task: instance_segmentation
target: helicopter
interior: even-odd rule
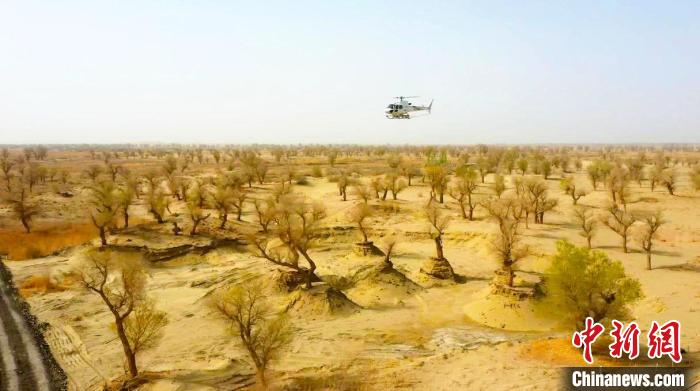
[[[427,110],[428,113],[431,113],[431,111],[433,99],[428,106],[413,105],[410,101],[405,100],[411,98],[417,98],[417,96],[399,96],[393,98],[398,99],[398,101],[387,106],[385,113],[386,117],[390,119],[410,119],[411,117],[409,113]]]

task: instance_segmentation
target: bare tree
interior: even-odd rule
[[[590,209],[582,206],[576,206],[573,211],[575,222],[581,230],[580,235],[586,239],[588,248],[591,249],[592,247],[592,239],[597,229],[597,221],[594,216]]]
[[[133,188],[127,184],[127,185],[118,190],[117,199],[117,206],[121,209],[124,223],[124,228],[129,228],[129,206],[133,203],[135,195]]]
[[[347,214],[348,220],[353,223],[357,225],[363,239],[363,243],[369,243],[365,221],[373,215],[371,208],[367,204],[363,203],[359,203],[351,208]]]
[[[388,190],[383,177],[376,177],[371,180],[371,181],[370,185],[375,194],[376,198],[384,200],[386,197]],[[381,193],[382,195],[379,194]]]
[[[393,200],[396,200],[399,193],[407,187],[406,181],[398,176],[398,174],[394,172],[389,172],[391,173],[386,174],[384,178],[384,182],[388,190],[391,191]]]
[[[234,200],[234,192],[232,188],[223,183],[218,183],[213,193],[211,193],[211,205],[218,211],[220,223],[219,228],[224,229],[228,219],[228,215],[233,208]]]
[[[666,188],[670,195],[674,195],[674,191],[676,190],[677,176],[677,172],[672,168],[664,170],[661,178],[661,182]]]
[[[136,359],[136,353],[127,333],[125,324],[127,319],[145,298],[146,277],[140,260],[121,254],[117,257],[115,253],[108,251],[92,251],[88,255],[84,264],[77,271],[80,281],[84,288],[98,295],[113,315],[117,334],[122,345],[130,376],[134,378],[139,375]]]
[[[338,178],[337,184],[340,196],[341,196],[343,201],[347,201],[347,187],[352,184],[352,180],[349,175],[345,170],[339,170],[337,180]]]
[[[39,182],[41,173],[42,167],[35,163],[29,163],[25,168],[23,175],[24,182],[28,185],[28,189],[31,194],[35,185]]]
[[[537,224],[544,224],[544,213],[554,208],[557,204],[557,200],[548,198],[548,188],[546,182],[540,178],[533,177],[531,178],[527,178],[523,183],[525,192],[522,194],[523,198],[527,200],[528,207],[527,210],[528,214],[533,212],[534,218],[534,222]]]
[[[91,203],[94,208],[90,215],[92,222],[98,230],[102,246],[107,245],[106,235],[109,230],[114,227],[114,220],[119,208],[119,197],[117,189],[112,181],[108,180],[100,181],[90,188],[92,194]]]
[[[162,337],[162,330],[168,323],[168,318],[166,313],[156,309],[154,301],[146,299],[138,303],[131,314],[124,319],[124,330],[135,357],[141,352],[155,346]]]
[[[416,176],[420,175],[420,169],[413,164],[404,160],[399,166],[400,173],[407,179],[407,186],[411,187],[412,183],[412,178]]]
[[[11,172],[15,164],[10,158],[9,152],[7,148],[3,148],[0,154],[0,170],[2,171],[6,184],[7,191],[10,192],[12,191],[11,184],[12,175]]]
[[[448,228],[451,218],[440,209],[432,202],[425,208],[424,213],[425,217],[429,224],[429,233],[435,244],[436,252],[436,259],[441,260],[447,259],[444,257],[443,244],[443,236],[447,227]]]
[[[513,265],[527,254],[527,248],[520,244],[520,240],[519,223],[520,219],[516,217],[521,213],[516,210],[520,207],[517,200],[502,198],[483,203],[489,214],[498,224],[498,230],[496,238],[491,243],[492,248],[498,257],[502,265],[501,269],[496,275],[503,275],[504,283],[509,287],[513,287],[514,277]]]
[[[159,176],[157,171],[153,170],[149,170],[143,174],[144,179],[145,179],[148,184],[149,188],[152,191],[157,188],[160,187],[161,181],[161,177]]]
[[[505,191],[506,189],[505,179],[503,175],[497,174],[494,177],[494,182],[492,186],[492,189],[498,198],[500,198]]]
[[[39,212],[37,205],[29,199],[28,193],[22,185],[14,196],[10,196],[7,201],[11,206],[14,214],[20,221],[27,234],[31,232],[31,221]]]
[[[262,232],[267,233],[269,225],[273,222],[276,212],[275,204],[274,200],[270,199],[263,200],[259,199],[255,199],[253,203],[258,223],[260,225]]]
[[[153,216],[156,220],[158,224],[162,224],[164,221],[165,213],[168,209],[170,201],[160,189],[156,189],[150,188],[147,197],[149,211]]]
[[[393,268],[393,262],[390,260],[393,255],[395,250],[398,243],[398,239],[394,236],[388,236],[383,239],[380,244],[381,250],[384,254],[384,264],[389,268]]]
[[[170,177],[174,175],[178,168],[178,164],[177,159],[176,157],[172,155],[168,155],[165,159],[162,169],[165,174],[166,177]]]
[[[572,177],[566,177],[561,179],[560,183],[560,187],[561,187],[565,194],[569,195],[572,199],[573,205],[577,205],[578,200],[584,196],[588,194],[585,190],[578,187]]]
[[[121,166],[110,163],[106,163],[108,164],[105,164],[105,169],[108,174],[109,174],[111,181],[116,182],[117,177],[121,170]]]
[[[664,169],[662,165],[655,164],[650,168],[649,175],[649,182],[652,193],[655,189],[656,185],[662,182],[664,174]]]
[[[204,185],[202,179],[197,178],[190,181],[186,192],[187,198],[187,203],[196,205],[199,209],[203,208],[208,194],[207,189]]]
[[[279,202],[280,198],[291,193],[292,193],[292,186],[286,183],[276,183],[272,188],[271,192],[276,202]]]
[[[183,182],[182,178],[174,174],[166,176],[165,180],[168,189],[173,197],[179,201],[186,197],[186,187]]]
[[[242,221],[242,215],[246,201],[248,197],[248,193],[242,189],[234,189],[233,194],[233,201],[232,205],[236,210],[236,221]]]
[[[362,200],[366,205],[371,197],[371,190],[366,184],[362,183],[357,183],[353,185],[352,190],[353,195],[355,195],[358,199]]]
[[[469,169],[453,181],[453,185],[449,189],[449,195],[456,200],[459,206],[462,218],[466,219],[473,220],[473,212],[478,204],[475,198],[475,193],[478,188],[478,184],[477,173],[473,170]],[[466,211],[467,207],[469,210],[468,215]]]
[[[190,235],[192,236],[196,235],[197,229],[200,223],[204,221],[210,217],[212,213],[205,213],[196,200],[191,200],[187,202],[188,215],[192,223],[192,227],[190,231]]]
[[[264,258],[275,264],[289,268],[304,275],[306,288],[310,290],[312,282],[319,279],[315,274],[316,264],[308,252],[317,244],[321,234],[319,223],[325,216],[325,211],[321,203],[309,203],[297,195],[291,194],[281,198],[279,203],[275,209],[276,213],[274,220],[274,230],[276,235],[288,251],[284,252],[269,246],[269,240],[259,235],[252,235],[248,238],[257,256]],[[308,264],[308,268],[301,267],[298,262],[300,254]]]
[[[612,203],[607,207],[608,217],[603,219],[603,223],[616,233],[622,237],[622,247],[624,252],[627,253],[629,248],[627,248],[629,229],[638,219],[632,214],[619,208],[615,203]]]
[[[102,169],[97,165],[89,165],[85,171],[86,176],[91,180],[91,181],[96,182],[98,178],[101,174],[102,173]]]
[[[528,160],[524,158],[520,158],[522,159],[518,159],[516,164],[517,164],[518,169],[521,171],[521,175],[523,175],[524,176],[527,171],[529,164]]]
[[[216,296],[214,303],[219,312],[230,321],[236,334],[240,339],[240,343],[246,350],[256,370],[258,381],[262,387],[267,388],[266,372],[271,362],[278,357],[280,350],[290,343],[292,339],[292,330],[287,318],[283,315],[273,315],[272,309],[267,302],[263,287],[259,284],[250,282],[232,287]]]
[[[445,165],[435,164],[434,165],[430,165],[425,168],[425,174],[429,181],[431,188],[431,199],[434,199],[442,203],[444,202],[444,194],[447,188],[448,184],[448,173]]]
[[[654,239],[656,238],[657,232],[661,225],[665,223],[661,211],[657,210],[653,215],[648,216],[643,220],[644,224],[639,232],[639,241],[646,254],[646,258],[647,262],[646,267],[648,271],[652,269],[651,259],[653,243]]]

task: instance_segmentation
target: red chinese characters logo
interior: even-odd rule
[[[672,320],[661,325],[657,322],[653,321],[647,335],[648,345],[647,356],[651,359],[661,358],[667,356],[676,363],[680,362],[682,358],[680,343],[680,322]],[[640,353],[640,328],[636,322],[632,322],[626,326],[620,321],[612,320],[613,329],[609,332],[614,341],[608,346],[610,356],[614,358],[622,358],[625,353],[630,360],[637,358]],[[600,335],[604,332],[605,328],[602,324],[595,322],[592,318],[587,317],[584,330],[578,331],[573,334],[572,341],[573,347],[583,348],[583,357],[587,364],[593,364],[592,345]]]
[[[672,359],[674,363],[679,363],[682,359],[680,348],[680,322],[676,321],[669,321],[660,326],[656,321],[653,321],[648,336],[648,343],[649,347],[648,354],[648,358],[660,358],[667,354]]]
[[[623,352],[628,354],[628,359],[636,359],[639,355],[639,337],[640,331],[638,325],[634,322],[630,323],[628,327],[625,329],[623,323],[613,319],[612,324],[614,328],[610,334],[614,339],[613,343],[609,345],[610,356],[616,358],[621,358]]]
[[[573,346],[579,348],[583,347],[583,356],[585,361],[589,364],[593,363],[592,350],[592,345],[604,330],[604,326],[595,322],[592,318],[588,317],[585,321],[585,330],[573,334],[572,341]]]

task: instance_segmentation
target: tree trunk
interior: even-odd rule
[[[306,278],[305,285],[307,289],[311,289],[312,285],[311,284],[312,276],[315,274],[316,266],[315,262],[310,258],[306,252],[307,251],[298,251],[302,254],[309,264],[309,268],[307,272]]]
[[[591,236],[587,237],[587,241],[588,249],[591,249],[592,248],[591,241],[591,237],[589,237]]]
[[[120,340],[122,344],[123,350],[127,361],[129,373],[132,379],[138,376],[138,371],[136,361],[136,357],[130,345],[124,328],[123,321],[118,315],[115,315],[115,323],[118,335]]]
[[[363,235],[364,242],[362,243],[368,243],[368,237],[362,224],[362,222],[359,222],[358,225],[362,235]]]
[[[27,219],[23,217],[21,218],[21,222],[26,232],[26,233],[30,233],[31,229],[29,225],[29,223]]]
[[[123,214],[124,220],[124,228],[128,228],[129,226],[129,214],[127,209],[126,207]]]
[[[224,229],[227,222],[227,218],[229,216],[225,213],[222,213],[220,216],[221,223],[219,227],[220,229]]]
[[[104,226],[100,226],[99,228],[98,226],[99,232],[99,234],[102,246],[106,246],[107,244],[105,227]]]
[[[650,249],[646,251],[646,266],[647,270],[652,270],[651,257],[651,249]]]
[[[265,375],[265,370],[259,367],[256,371],[256,377],[257,381],[262,388],[263,389],[267,389],[267,383]]]
[[[151,209],[151,215],[152,213],[154,218],[155,216],[157,224],[163,224],[163,217],[159,214],[161,213],[156,212],[155,210]]]
[[[626,235],[622,235],[622,243],[623,251],[624,253],[628,253],[627,242],[627,235],[625,234]]]
[[[466,213],[465,207],[464,206],[462,202],[459,202],[460,209],[462,216],[463,219],[467,219],[468,217]]]
[[[507,278],[507,286],[512,288],[514,285],[514,274],[512,268],[512,264],[508,263],[507,264],[503,266],[503,268],[506,274]]]
[[[436,247],[436,251],[437,259],[444,259],[443,247],[442,243],[442,239],[441,235],[437,235],[434,240]]]

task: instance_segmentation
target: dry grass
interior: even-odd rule
[[[77,276],[73,275],[69,275],[59,282],[52,281],[50,277],[46,275],[34,275],[25,279],[19,286],[19,293],[26,298],[36,294],[44,294],[46,293],[62,291],[68,288],[77,281]]]
[[[54,225],[50,227],[38,229],[28,234],[18,228],[0,229],[0,252],[7,253],[10,259],[15,260],[20,260],[36,258],[46,256],[66,248],[82,244],[90,240],[95,237],[97,233],[92,224],[68,224]]]
[[[521,350],[521,357],[556,366],[580,366],[585,365],[581,351],[572,346],[570,339],[545,339],[527,342]],[[596,366],[610,367],[625,366],[643,366],[660,365],[663,363],[670,366],[671,362],[667,358],[661,361],[657,360],[652,361],[647,359],[645,354],[647,347],[642,344],[640,346],[640,356],[636,359],[632,361],[628,360],[624,355],[621,359],[616,359],[609,356],[608,344],[612,342],[609,337],[605,338],[600,338],[593,346],[594,361]]]

